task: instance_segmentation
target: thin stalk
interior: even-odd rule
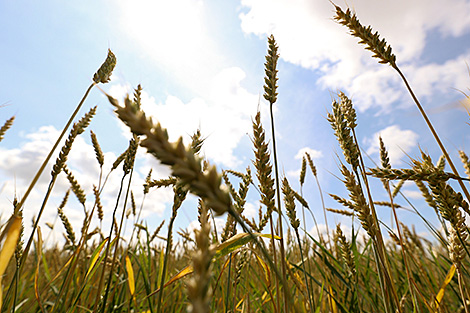
[[[159,292],[157,304],[157,312],[161,312],[161,306],[163,295],[164,286],[165,282],[166,270],[171,247],[173,225],[176,218],[178,209],[181,205],[185,198],[188,193],[184,191],[180,191],[180,188],[176,187],[175,188],[174,204],[172,216],[170,220],[168,228],[167,241],[164,259],[162,274],[159,288]]]
[[[376,235],[374,242],[377,246],[377,251],[380,262],[376,263],[378,267],[383,266],[383,273],[385,276],[385,282],[387,286],[391,290],[392,294],[391,296],[397,307],[397,311],[401,313],[398,296],[392,279],[390,266],[387,258],[385,246],[379,222],[373,201],[367,178],[364,164],[361,152],[359,154],[360,167],[363,180],[367,194],[371,211],[374,221],[377,230]],[[359,146],[354,129],[353,128],[352,132],[356,146]],[[357,177],[358,181],[360,183],[360,176],[356,168],[354,171]],[[363,186],[359,183],[359,187],[363,190]]]
[[[146,193],[144,193],[141,204],[140,203],[139,213],[138,213],[135,221],[137,221],[134,223],[139,223],[140,219],[141,213],[143,209],[144,202],[146,197]],[[134,235],[136,227],[135,229],[135,226],[132,230],[132,231],[131,235],[129,241],[131,244],[134,236]]]
[[[465,313],[469,313],[469,309],[467,303],[467,298],[465,295],[463,288],[463,281],[461,272],[460,267],[457,267],[457,272],[459,288],[460,293],[462,298],[463,304],[465,311]]]
[[[81,238],[79,244],[74,252],[72,256],[72,263],[68,266],[63,283],[59,292],[57,299],[64,297],[64,302],[59,303],[57,300],[52,310],[52,312],[59,310],[66,304],[67,296],[69,289],[68,287],[72,279],[73,273],[76,267],[79,260],[79,256],[81,249],[85,242],[86,236],[86,230],[84,230],[84,233]],[[79,294],[76,300],[71,303],[79,301]],[[73,313],[75,308],[72,306],[71,308]]]
[[[414,308],[417,312],[420,312],[419,306],[417,302],[414,286],[415,286],[414,281],[410,273],[410,269],[405,251],[405,247],[404,243],[401,229],[399,221],[397,215],[396,210],[391,192],[390,187],[389,181],[387,179],[386,184],[386,190],[389,196],[393,215],[397,228],[398,236],[400,244],[402,248],[401,251],[408,281],[411,295],[412,295],[412,299]]]
[[[281,266],[282,270],[282,282],[284,294],[284,312],[290,312],[289,308],[287,305],[288,295],[286,273],[286,265],[284,243],[283,237],[282,216],[279,180],[278,170],[277,155],[275,135],[275,131],[273,109],[273,103],[270,103],[270,110],[271,126],[273,149],[273,155],[275,170],[276,195],[278,207],[278,229],[280,237],[281,237],[280,242]]]
[[[110,245],[112,234],[114,227],[114,221],[119,202],[122,193],[124,181],[126,176],[125,174],[121,179],[120,186],[116,201],[115,207],[113,211],[113,215],[112,217],[108,243],[106,247],[104,260],[103,263],[103,267],[98,285],[96,298],[95,299],[95,303],[93,311],[97,313],[97,307],[98,305],[101,292],[101,288],[102,288],[105,271],[110,248]],[[103,306],[102,310],[104,311],[105,302],[107,294],[105,294],[105,298],[103,299],[102,306]],[[111,280],[111,275],[110,278]]]
[[[309,304],[309,312],[312,312],[313,308],[313,304],[308,280],[305,268],[305,261],[303,255],[302,246],[298,230],[297,228],[294,228],[295,232],[298,242],[300,253],[301,258],[302,262],[302,267],[306,284],[308,298]]]
[[[263,241],[258,239],[236,211],[233,207],[229,207],[227,211],[251,238],[255,243],[258,247],[269,265],[273,270],[278,279],[282,279],[282,276],[277,267],[275,267],[274,263],[264,245]],[[289,303],[293,308],[295,312],[297,309],[293,304],[293,299],[288,293],[284,293],[287,295],[287,299]],[[287,312],[292,312],[290,311],[284,311]]]
[[[78,113],[92,88],[97,84],[93,82],[88,88],[85,93],[75,110],[70,117],[68,121],[64,127],[59,137],[56,141],[53,147],[37,172],[35,176],[31,182],[27,190],[17,206],[18,209],[21,209],[30,193],[39,179],[47,164],[50,160],[55,150],[59,144],[66,132]],[[38,221],[43,211],[40,211],[32,232],[33,234],[37,226]],[[23,255],[26,255],[28,250],[31,243],[31,239],[34,235],[31,235],[30,239]]]
[[[408,82],[404,75],[396,65],[392,66],[398,73],[404,82],[413,100],[417,106],[420,112],[429,128],[432,134],[439,146],[454,174],[459,177],[459,174],[450,157],[448,153],[440,139],[432,124],[419,101],[415,95]],[[457,178],[457,180],[468,201],[470,201],[470,195],[461,178]]]
[[[231,252],[229,256],[228,273],[227,285],[226,296],[225,309],[225,313],[227,313],[228,312],[229,304],[230,285],[231,281],[230,279],[231,275],[232,255],[232,253]]]
[[[17,206],[17,209],[20,210],[24,204],[27,198],[34,187],[51,158],[57,147],[61,141],[78,113],[83,105],[91,90],[96,84],[94,81],[88,88],[66,124],[57,140],[31,182],[27,190]],[[20,260],[20,265],[16,269],[10,285],[11,287],[17,280],[17,276],[21,273],[36,231],[38,225],[48,199],[56,180],[57,175],[54,175],[51,179],[46,195],[32,229],[31,234],[23,252],[22,256]],[[10,292],[11,288],[9,288],[5,296],[5,300],[3,304],[2,309],[7,307],[11,296]],[[16,294],[12,309],[13,313],[15,312],[16,300]]]
[[[306,225],[305,208],[304,205],[302,205],[302,209],[303,221],[304,232],[308,231],[307,230]],[[313,308],[315,304],[314,300],[313,300],[310,291],[309,293],[309,297],[311,308],[312,309]],[[308,267],[310,274],[312,271],[312,270],[310,262],[307,262]],[[300,187],[300,193],[303,198],[303,193],[302,184]],[[305,235],[304,240],[304,245],[308,244],[307,243],[307,238]],[[302,246],[300,246],[301,253],[302,255]],[[304,272],[306,281],[307,281],[307,278],[305,273]],[[318,227],[317,225],[317,231],[319,235]],[[320,234],[319,236],[319,240],[321,240]],[[303,260],[303,256],[301,255],[302,260]],[[316,221],[314,217],[314,219],[316,225]]]
[[[328,222],[326,212],[326,208],[322,191],[319,181],[317,176],[315,174],[315,179],[318,187],[321,201],[324,214],[325,223],[326,227],[326,231],[328,240],[328,244],[331,246],[329,232]]]
[[[128,184],[126,193],[123,206],[120,223],[117,235],[114,252],[113,259],[111,263],[111,265],[108,282],[107,287],[104,298],[103,299],[102,313],[104,312],[106,305],[107,296],[111,287],[111,284],[114,267],[117,257],[117,251],[119,247],[119,242],[120,236],[122,229],[123,222],[125,214],[125,210],[129,196],[133,173],[133,166],[130,170]],[[113,217],[113,222],[114,220],[114,215]]]
[[[275,234],[273,225],[274,223],[272,217],[272,212],[269,217],[271,235],[271,239],[270,243],[272,248],[273,254],[273,258],[274,264],[277,268],[278,263],[277,262],[277,258],[276,247],[274,239]],[[276,290],[278,295],[280,294],[279,279],[277,276],[275,280],[276,286]],[[277,302],[277,306],[273,307],[275,308],[275,312],[278,312],[278,308],[280,308],[280,297],[276,297]]]

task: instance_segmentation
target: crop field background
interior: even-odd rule
[[[219,3],[181,0],[167,5],[158,2],[100,3],[92,13],[79,6],[48,3],[43,7],[20,9],[8,2],[0,4],[0,25],[15,30],[1,32],[7,48],[0,53],[5,95],[0,95],[0,226],[0,312],[470,312],[469,238],[470,162],[467,155],[470,99],[470,48],[470,1],[412,3],[405,13],[388,3],[361,1],[356,4],[273,1]],[[20,16],[31,22],[17,26],[13,21]],[[42,9],[48,23],[37,20]]]

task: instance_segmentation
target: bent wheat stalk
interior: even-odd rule
[[[372,51],[374,57],[379,59],[378,63],[385,64],[389,64],[399,74],[417,107],[424,119],[433,136],[448,162],[454,174],[458,176],[459,174],[448,153],[421,104],[414,93],[406,78],[399,68],[396,63],[396,57],[392,51],[392,47],[388,45],[385,39],[380,39],[380,36],[378,32],[372,33],[372,29],[371,26],[365,27],[362,25],[356,15],[351,13],[350,8],[345,12],[339,7],[335,5],[336,15],[334,18],[339,23],[347,27],[350,31],[351,35],[360,39],[359,43],[366,45],[366,49]],[[470,195],[462,180],[457,178],[459,185],[469,201],[470,201]]]

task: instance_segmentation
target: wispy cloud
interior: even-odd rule
[[[284,0],[264,1],[242,0],[243,11],[240,15],[242,30],[247,33],[262,36],[274,33],[279,44],[281,57],[288,62],[319,71],[321,77],[318,82],[325,88],[345,90],[356,99],[355,105],[360,111],[375,106],[387,111],[392,103],[407,96],[399,81],[397,74],[387,66],[379,65],[376,60],[372,59],[370,53],[357,44],[357,39],[347,34],[347,29],[333,21],[334,7],[327,1],[314,2],[297,0],[291,1]],[[436,32],[443,37],[457,37],[470,32],[470,22],[467,17],[470,13],[469,1],[457,0],[449,1],[444,7],[440,1],[419,0],[411,2],[404,0],[389,2],[373,2],[360,0],[354,2],[354,8],[363,24],[372,26],[391,44],[397,57],[398,64],[407,67],[411,67],[410,72],[418,73],[421,86],[428,90],[437,86],[436,77],[439,77],[439,86],[447,91],[453,87],[460,86],[466,70],[464,60],[469,56],[463,55],[445,64],[423,64],[418,62],[427,44],[426,39],[431,31]],[[428,71],[444,74],[446,79],[442,81],[439,76],[425,75]]]
[[[371,155],[379,153],[380,149],[379,142],[379,136],[381,136],[387,149],[392,166],[398,165],[402,163],[402,158],[416,146],[419,135],[410,130],[403,130],[397,125],[392,125],[375,133],[372,137],[364,139],[364,141],[369,147],[366,152]]]
[[[322,151],[313,149],[308,147],[304,147],[304,148],[299,149],[298,153],[295,155],[295,159],[303,159],[301,158],[305,156],[305,153],[308,153],[312,159],[318,159],[323,157],[323,155]]]

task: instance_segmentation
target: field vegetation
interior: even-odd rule
[[[279,174],[273,112],[277,99],[278,47],[273,36],[269,36],[265,67],[264,97],[270,106],[270,126],[262,125],[259,111],[252,119],[253,164],[243,172],[220,170],[199,154],[205,136],[195,129],[191,143],[185,145],[181,139],[171,143],[166,129],[141,110],[141,85],[121,103],[105,93],[118,118],[127,125],[132,135],[128,148],[114,161],[111,171],[121,171],[121,183],[117,203],[123,199],[124,208],[116,204],[112,216],[104,216],[100,196],[106,185],[108,173],[101,173],[91,195],[87,195],[66,163],[76,137],[90,134],[99,167],[103,169],[104,157],[97,136],[87,129],[95,114],[95,106],[74,123],[90,91],[96,86],[108,83],[117,59],[109,50],[106,60],[94,75],[93,81],[22,198],[14,201],[11,216],[0,229],[0,252],[1,312],[286,312],[469,312],[469,231],[464,217],[470,213],[467,185],[470,175],[470,162],[465,152],[459,151],[461,165],[453,162],[400,68],[391,47],[370,27],[363,26],[353,12],[335,6],[335,20],[342,25],[382,63],[400,76],[442,152],[442,157],[435,161],[425,152],[412,159],[410,168],[396,169],[390,166],[386,144],[380,139],[381,165],[367,169],[356,135],[357,117],[352,100],[343,92],[337,92],[327,117],[343,155],[338,157],[340,176],[349,197],[337,196],[344,191],[328,192],[344,209],[329,209],[320,204],[307,203],[302,188],[307,178],[318,183],[316,167],[307,153],[303,156],[299,180],[301,190],[294,190],[288,179]],[[153,179],[150,171],[143,186],[144,194],[155,188],[172,188],[174,195],[171,218],[152,230],[139,217],[139,210],[145,210],[145,201],[136,204],[130,187],[137,149],[143,149],[172,170],[167,179]],[[44,209],[59,174],[65,175],[71,185],[56,211],[65,229],[66,246],[49,247],[44,245],[39,224]],[[35,219],[32,232],[24,235],[22,215],[25,201],[41,175],[46,170],[55,150],[65,135],[68,135],[51,170],[49,187]],[[351,218],[350,233],[345,234],[340,224],[314,236],[305,230],[305,213],[313,215],[313,207],[316,214],[341,214]],[[193,233],[175,231],[173,224],[189,192],[198,197],[197,213],[200,227]],[[424,219],[399,190],[406,180],[416,184],[428,206],[434,210],[440,223],[435,225]],[[430,231],[434,238],[422,238],[409,226],[399,220],[396,211],[404,206],[413,210]],[[80,232],[76,233],[64,211],[72,192],[79,199],[85,215]],[[249,219],[243,213],[249,192],[259,198],[261,205],[258,219]],[[387,201],[376,201],[369,185],[374,181],[380,181],[389,197]],[[390,225],[378,219],[376,209],[378,205],[390,207],[394,218]],[[91,221],[113,220],[109,230],[89,228]],[[134,221],[131,238],[124,240],[122,234],[126,219]],[[225,228],[217,230],[213,228],[215,216],[226,216]],[[0,128],[0,141],[14,122],[13,116]],[[95,199],[92,208],[85,205],[85,197]],[[354,220],[359,220],[365,236],[360,235]],[[469,178],[460,177],[457,167],[462,167]],[[266,132],[271,132],[271,142],[266,141]],[[1,208],[4,217],[8,208]]]

